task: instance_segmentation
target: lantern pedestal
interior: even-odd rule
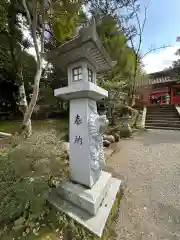
[[[58,210],[67,214],[76,221],[81,224],[86,228],[99,237],[101,237],[106,224],[108,218],[110,214],[118,192],[120,187],[121,181],[115,178],[113,178],[107,175],[101,178],[105,178],[107,182],[107,176],[109,178],[108,187],[107,191],[95,215],[90,214],[89,211],[83,209],[81,204],[80,208],[71,201],[66,200],[60,196],[57,190],[53,192],[49,199],[49,200]],[[73,185],[79,189],[73,191],[73,192],[77,198],[76,201],[78,201],[85,202],[86,206],[90,205],[92,209],[96,210],[95,209],[95,200],[99,205],[98,199],[102,200],[102,194],[100,189],[104,187],[104,184],[98,186],[100,192],[96,191],[97,186],[94,186],[90,191],[84,188],[84,192],[82,190],[82,186]],[[89,201],[86,197],[86,191],[89,195]],[[64,185],[67,192],[68,187]],[[70,186],[70,182],[65,183]],[[83,192],[78,194],[78,190]],[[96,183],[101,182],[101,179]],[[74,201],[75,204],[75,198]],[[104,191],[103,194],[104,196]],[[93,203],[94,200],[94,205]]]
[[[60,68],[67,68],[68,76],[68,86],[54,90],[55,95],[60,97],[66,100],[70,100],[69,138],[69,158],[70,180],[61,184],[52,194],[49,200],[57,209],[64,212],[100,237],[101,237],[103,230],[119,189],[121,181],[112,177],[110,173],[102,171],[105,167],[105,163],[103,141],[103,134],[108,123],[106,115],[99,115],[97,111],[97,106],[96,101],[108,97],[108,92],[104,89],[96,85],[96,73],[109,70],[113,65],[107,53],[103,47],[96,33],[94,24],[88,28],[83,29],[80,34],[73,39],[66,43],[58,49],[46,54],[46,60],[52,62],[56,67],[60,63]]]

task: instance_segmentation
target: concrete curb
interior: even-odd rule
[[[176,104],[175,107],[179,115],[180,115],[180,106]]]
[[[142,115],[141,126],[143,128],[145,128],[145,124],[146,118],[147,110],[146,106],[144,106]]]

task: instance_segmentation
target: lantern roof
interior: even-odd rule
[[[87,27],[82,28],[77,35],[70,40],[66,42],[59,47],[51,51],[44,54],[44,59],[49,62],[50,62],[57,67],[63,70],[67,68],[69,64],[77,62],[80,60],[88,60],[95,68],[97,73],[104,72],[109,70],[117,63],[112,61],[109,55],[105,49],[98,36],[96,30],[95,20],[93,19],[92,23]]]

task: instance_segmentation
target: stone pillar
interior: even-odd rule
[[[91,99],[85,98],[81,98],[79,99],[74,99],[70,100],[70,119],[69,123],[70,125],[69,131],[70,141],[70,177],[72,181],[82,184],[90,188],[95,184],[99,177],[101,172],[103,159],[101,159],[103,149],[101,145],[100,127],[102,124],[106,124],[106,118],[104,123],[100,123],[100,117],[97,112],[96,101]]]
[[[131,137],[132,133],[132,130],[129,124],[129,121],[130,117],[128,113],[127,115],[126,115],[121,118],[123,121],[123,126],[121,130],[120,129],[120,133],[121,137]]]
[[[81,91],[75,96],[73,94],[73,99],[70,100],[70,110],[69,133],[70,142],[69,153],[70,177],[71,181],[62,183],[58,189],[58,194],[63,198],[67,200],[77,206],[87,211],[92,215],[96,215],[97,212],[111,184],[111,174],[103,171],[102,170],[105,166],[104,150],[103,143],[103,133],[108,122],[106,115],[99,115],[97,111],[97,106],[96,101],[91,98],[85,97],[81,98],[81,96],[85,94]],[[92,83],[88,83],[87,86],[91,85],[95,87]],[[76,97],[79,96],[80,98]]]

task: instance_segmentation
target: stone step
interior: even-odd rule
[[[155,106],[149,106],[147,109],[146,119],[145,124],[145,128],[150,129],[165,129],[169,130],[171,129],[176,130],[180,130],[180,117],[174,105],[159,105]]]
[[[146,120],[146,123],[154,123],[155,125],[155,123],[159,124],[160,123],[175,124],[180,124],[180,118],[179,120],[175,119],[171,121],[170,121],[166,119],[151,119],[149,120],[150,119]]]
[[[180,115],[176,113],[163,114],[159,113],[148,113],[147,112],[146,117],[150,116],[155,117],[157,116],[162,117],[160,116],[165,117],[176,117],[180,118]]]
[[[162,123],[164,122],[158,123],[150,122],[152,123],[145,123],[145,126],[149,126],[160,127],[167,127],[180,128],[180,123],[176,124],[178,123],[168,123],[170,124],[166,123]]]
[[[148,120],[146,119],[146,122],[147,124],[156,123],[156,122],[159,121],[159,122],[164,122],[164,119],[156,119],[156,120],[152,119],[149,120],[149,119]],[[167,120],[167,119],[165,120],[165,124],[166,122],[169,124],[172,122],[172,123],[174,122],[178,124],[180,124],[180,121],[176,121],[176,120],[175,121],[173,120],[172,121]],[[158,120],[156,121],[156,120]]]
[[[146,107],[151,108],[171,108],[176,107],[172,104],[164,105],[152,104],[154,105],[149,105]]]
[[[175,109],[147,109],[147,112],[160,112],[165,113],[163,112],[168,113],[173,112],[171,113],[176,112],[178,111]]]
[[[165,113],[163,112],[167,113],[172,112],[178,112],[174,109],[170,110],[172,109],[149,109],[146,111],[151,112],[160,112]]]
[[[146,118],[155,118],[153,119],[157,118],[161,118],[159,119],[164,118],[180,118],[180,116],[177,114],[148,114],[147,113]]]
[[[165,111],[172,111],[176,110],[174,106],[173,108],[147,108],[147,110],[152,111],[160,110]]]
[[[156,126],[149,125],[144,127],[147,129],[156,129],[169,130],[176,130],[180,131],[180,127],[168,127],[170,126],[166,127]]]
[[[174,114],[178,115],[178,112],[176,111],[147,111],[147,114]]]
[[[165,112],[167,113],[155,112],[149,112],[145,115],[148,116],[146,115],[151,115],[156,116],[154,115],[167,116],[180,116],[175,112],[176,113],[168,112],[170,113]]]

